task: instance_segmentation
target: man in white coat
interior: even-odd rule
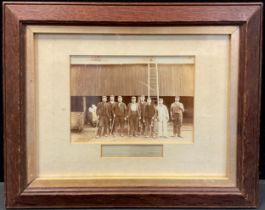
[[[157,106],[157,111],[158,127],[158,136],[161,137],[168,137],[168,130],[167,126],[169,119],[169,115],[168,108],[163,104],[163,100],[161,97]]]

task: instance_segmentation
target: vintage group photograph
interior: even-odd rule
[[[194,74],[195,66],[193,57],[154,56],[74,56],[71,60],[71,129],[71,142],[81,143],[92,142],[97,142],[98,140],[115,141],[126,141],[135,139],[143,141],[157,140],[184,141],[193,142],[194,91]]]

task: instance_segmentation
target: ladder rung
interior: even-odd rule
[[[153,99],[157,100],[157,98],[159,95],[159,91],[158,74],[158,65],[155,63],[149,63],[148,66],[148,95],[152,97]]]

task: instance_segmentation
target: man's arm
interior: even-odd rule
[[[146,111],[145,107],[146,109],[146,104],[143,109],[141,115],[142,113],[143,119],[144,121],[145,119],[145,115]]]
[[[155,119],[156,117],[156,109],[154,105],[152,105],[153,110],[153,114],[152,119]]]
[[[100,103],[97,104],[96,114],[99,115],[100,113]]]
[[[169,121],[169,112],[167,106],[164,106],[165,108],[166,113],[167,121]]]
[[[105,112],[106,111],[107,116],[111,121],[111,112],[109,106],[111,106],[111,104],[107,104],[106,108]]]
[[[172,120],[173,117],[173,108],[174,104],[172,103],[170,107],[170,114]]]
[[[114,108],[115,108],[117,103],[115,101],[114,103],[111,107],[111,112],[112,116],[116,117],[115,116]]]
[[[130,106],[130,102],[127,107],[127,117],[130,117],[131,111]]]
[[[128,111],[127,107],[125,103],[122,104],[124,108],[124,114],[126,120],[127,117],[127,111]]]
[[[113,107],[113,115],[115,118],[116,114],[116,110],[118,106],[118,104],[116,102]]]
[[[183,113],[185,109],[184,110],[184,106],[182,102],[180,105],[180,107],[182,111]]]
[[[141,105],[137,104],[137,109],[139,120],[141,117]]]
[[[155,116],[154,114],[155,119],[158,119],[158,109],[159,108],[155,107]]]

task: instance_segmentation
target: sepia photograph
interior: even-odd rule
[[[193,123],[194,109],[194,82],[195,60],[194,56],[82,56],[71,56],[70,76],[71,104],[71,143],[91,143],[100,141],[115,142],[119,141],[124,142],[128,142],[137,140],[143,142],[165,141],[174,142],[193,142],[193,131],[194,127]]]

